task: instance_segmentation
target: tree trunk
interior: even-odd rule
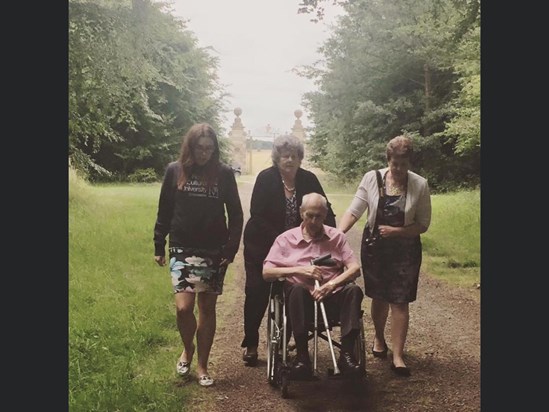
[[[430,109],[431,87],[431,74],[429,66],[426,62],[424,65],[425,93],[425,110],[427,113]]]

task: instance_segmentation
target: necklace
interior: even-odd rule
[[[285,189],[289,192],[293,192],[297,189],[295,187],[291,188],[288,187],[285,182],[283,178],[282,181],[282,182]]]
[[[403,193],[405,190],[405,184],[403,183],[400,184],[396,183],[392,178],[390,181],[386,180],[386,191],[389,196],[399,195]]]
[[[390,185],[389,185],[385,188],[387,189],[387,193],[389,196],[393,196],[402,194],[404,190],[402,189],[404,188],[396,186]]]

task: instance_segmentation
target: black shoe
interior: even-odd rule
[[[247,351],[243,354],[242,358],[243,360],[247,365],[248,366],[255,366],[257,365],[258,355],[257,353],[249,354],[248,355]]]
[[[311,362],[308,356],[300,356],[299,353],[296,357],[291,369],[291,378],[296,380],[303,379],[307,379],[311,377],[312,373]]]
[[[391,364],[391,370],[396,374],[400,376],[407,377],[411,376],[411,373],[410,368],[406,367],[396,367],[392,361]]]
[[[312,372],[311,365],[308,363],[300,361],[296,361],[293,365],[291,369],[291,378],[297,380],[304,379],[308,379],[312,376]]]
[[[352,375],[360,373],[360,366],[355,360],[353,356],[350,352],[341,352],[341,354],[338,362],[338,366],[342,373],[346,375]]]
[[[384,346],[384,349],[381,351],[375,351],[374,348],[374,344],[372,344],[372,353],[374,357],[381,358],[386,358],[387,356],[388,351],[388,347],[385,341],[383,342]]]

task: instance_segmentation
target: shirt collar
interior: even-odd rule
[[[303,223],[301,223],[299,227],[299,230],[296,231],[295,236],[296,244],[298,244],[303,241],[309,243],[313,241],[308,241],[303,238],[303,232],[302,234],[303,227]],[[326,225],[323,225],[324,227],[323,233],[319,240],[321,240],[325,238],[329,239],[333,238],[328,234],[326,229]]]

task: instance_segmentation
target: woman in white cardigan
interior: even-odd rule
[[[405,136],[397,136],[389,141],[386,152],[388,167],[379,170],[381,177],[381,198],[375,170],[367,171],[359,185],[351,204],[340,220],[339,229],[346,233],[368,209],[367,222],[363,231],[361,247],[361,261],[366,295],[372,299],[371,314],[375,329],[375,336],[372,347],[372,352],[375,357],[386,358],[388,349],[385,339],[385,328],[389,312],[391,309],[391,331],[393,358],[391,369],[399,376],[410,376],[410,368],[406,366],[403,355],[409,322],[409,303],[416,300],[418,280],[422,257],[421,234],[427,231],[431,220],[431,201],[429,187],[426,179],[409,170],[413,151],[411,139]],[[377,238],[375,242],[371,241],[372,237]]]

